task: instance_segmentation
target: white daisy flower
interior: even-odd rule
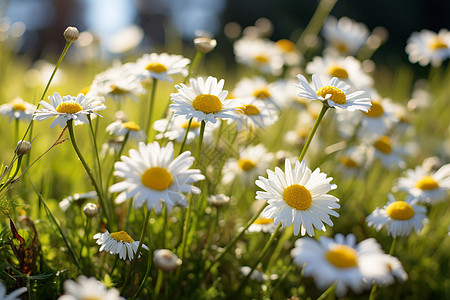
[[[370,139],[365,139],[366,150],[367,160],[369,164],[376,160],[380,160],[383,166],[389,169],[398,168],[402,169],[405,168],[405,162],[402,157],[404,153],[403,149],[395,145],[395,141],[391,137],[387,136],[375,136]]]
[[[265,74],[280,75],[282,71],[283,61],[282,53],[274,42],[266,39],[252,38],[245,37],[238,40],[234,43],[234,51],[237,62],[255,68]]]
[[[264,102],[266,106],[273,106],[278,109],[281,107],[275,102],[274,91],[275,84],[270,84],[262,77],[257,76],[250,78],[243,78],[238,82],[233,90],[233,96],[237,98],[245,98],[247,102],[251,100],[258,100]]]
[[[40,121],[56,116],[56,119],[51,124],[50,128],[54,128],[58,123],[62,129],[68,121],[72,119],[89,125],[88,115],[93,114],[100,116],[96,111],[107,109],[105,105],[104,105],[96,98],[85,97],[85,94],[80,94],[76,97],[67,95],[62,98],[56,91],[53,96],[49,96],[50,104],[44,101],[40,101],[40,103],[44,108],[37,110],[34,115],[34,120]]]
[[[440,66],[444,60],[450,57],[450,32],[446,29],[442,29],[437,33],[425,29],[420,32],[413,32],[407,42],[406,51],[409,56],[410,63],[418,63],[422,66],[425,66],[431,63],[434,66]]]
[[[329,184],[332,178],[321,172],[318,168],[313,172],[307,167],[305,162],[296,161],[294,170],[292,170],[290,161],[286,158],[285,163],[285,172],[276,166],[275,171],[267,170],[268,178],[261,177],[255,181],[256,185],[265,191],[257,191],[256,199],[267,201],[268,205],[264,209],[261,215],[267,218],[273,218],[276,225],[280,223],[285,227],[294,224],[294,235],[298,235],[301,228],[301,235],[307,234],[314,237],[314,227],[319,230],[326,231],[324,223],[330,226],[334,226],[329,216],[330,215],[337,217],[340,215],[332,209],[339,209],[338,199],[326,193],[338,187],[334,184]]]
[[[188,71],[187,66],[190,62],[190,60],[180,55],[170,55],[166,53],[157,54],[156,52],[151,54],[145,54],[140,58],[136,61],[136,66],[141,72],[141,78],[144,79],[152,78],[157,79],[164,81],[173,82],[172,75],[179,74],[185,77],[188,75]]]
[[[146,135],[145,133],[136,122],[133,121],[123,122],[120,120],[112,123],[106,127],[106,131],[111,135],[120,136],[125,136],[127,133],[129,139],[134,139],[137,143],[142,142],[146,140]]]
[[[397,278],[402,281],[406,281],[408,278],[408,276],[403,267],[400,261],[396,257],[386,254],[384,256],[383,254],[384,262],[388,267],[390,271],[390,273],[393,277]],[[390,283],[389,279],[388,281],[381,282],[377,282],[377,284],[384,285],[388,284]]]
[[[379,244],[372,238],[363,241],[356,245],[356,237],[352,234],[345,236],[341,234],[336,234],[334,238],[335,239],[323,236],[319,237],[319,242],[311,238],[306,237],[297,240],[295,244],[295,248],[291,250],[291,255],[296,266],[303,267],[304,276],[313,276],[316,284],[320,289],[324,289],[336,283],[335,292],[338,297],[343,297],[350,287],[355,293],[360,293],[366,288],[370,286],[369,282],[373,280],[379,282],[392,280],[387,264],[379,264],[380,259],[385,255]]]
[[[99,252],[104,251],[108,252],[113,255],[118,254],[121,259],[126,260],[128,255],[129,261],[132,261],[139,245],[140,241],[135,241],[124,231],[110,233],[106,230],[107,231],[103,233],[99,233],[95,234],[93,238],[97,240],[96,243],[101,246]],[[142,244],[142,248],[148,250],[148,247],[144,244]],[[139,253],[139,257],[143,254]]]
[[[223,194],[219,194],[215,195],[211,195],[207,197],[207,200],[209,204],[216,207],[220,207],[224,206],[229,203],[230,199],[230,197]]]
[[[253,232],[257,232],[272,233],[275,231],[276,227],[275,222],[274,224],[274,219],[270,218],[259,217],[248,227],[247,231],[252,233]]]
[[[316,74],[327,81],[334,77],[335,77],[357,88],[366,88],[373,85],[373,79],[362,70],[361,62],[352,56],[342,57],[328,56],[321,57],[314,57],[312,61],[307,64],[306,71],[310,74]]]
[[[204,121],[213,123],[214,125],[217,121],[217,118],[238,120],[237,119],[234,108],[240,106],[240,101],[233,99],[225,99],[229,91],[223,90],[224,83],[223,79],[217,82],[217,78],[209,76],[206,80],[200,77],[196,79],[190,79],[191,87],[181,84],[175,86],[179,92],[171,94],[171,100],[174,102],[168,106],[174,114],[174,116],[185,116],[186,119],[197,118],[198,122]]]
[[[156,135],[156,139],[161,139],[166,138],[170,140],[174,140],[179,143],[183,141],[189,122],[184,116],[180,116],[176,117],[170,117],[166,119],[162,119],[158,120],[153,123],[153,128],[160,133]],[[186,144],[190,144],[195,138],[199,136],[200,132],[201,123],[193,119],[189,128],[189,131],[186,140]],[[205,126],[205,131],[203,137],[204,141],[208,141],[212,140],[213,136],[213,130],[217,127],[217,123],[215,124],[208,122]]]
[[[399,122],[395,112],[396,110],[391,100],[387,98],[382,99],[378,97],[373,97],[371,101],[371,106],[369,112],[362,112],[363,116],[361,119],[361,125],[359,133],[360,136],[377,135],[383,135],[387,133],[393,126]]]
[[[20,300],[19,296],[27,291],[27,289],[26,287],[22,287],[13,291],[8,295],[6,295],[7,290],[3,283],[4,282],[0,282],[0,299],[7,300]]]
[[[188,206],[186,198],[182,193],[191,193],[200,194],[200,189],[192,185],[194,183],[205,178],[198,169],[189,169],[192,165],[194,161],[194,157],[190,156],[190,152],[186,151],[179,155],[177,158],[173,159],[174,153],[173,145],[170,141],[165,147],[161,147],[157,141],[146,145],[142,141],[139,145],[139,151],[132,149],[129,152],[129,157],[125,156],[121,157],[121,161],[115,163],[115,170],[114,175],[125,179],[126,180],[115,184],[110,187],[109,191],[113,193],[120,193],[116,198],[115,203],[120,204],[130,198],[134,198],[134,205],[136,209],[145,203],[148,209],[154,208],[159,215],[162,209],[161,201],[165,203],[166,209],[170,212],[175,205],[186,207]]]
[[[299,65],[303,58],[302,54],[300,52],[292,41],[285,39],[281,39],[274,43],[275,44],[281,52],[281,55],[285,65],[290,66],[292,66]]]
[[[236,115],[240,118],[240,122],[236,123],[238,132],[245,129],[249,131],[252,129],[257,128],[264,129],[269,126],[273,124],[278,120],[278,116],[277,111],[274,107],[268,106],[262,101],[245,98],[246,99],[241,99],[242,104],[240,107],[236,107]]]
[[[8,116],[10,123],[13,119],[20,120],[31,121],[33,114],[36,109],[36,106],[32,104],[27,102],[20,98],[16,98],[8,103],[4,104],[0,106],[0,115]]]
[[[319,100],[331,107],[343,109],[350,111],[355,111],[357,110],[365,112],[369,111],[371,104],[370,99],[366,96],[364,91],[358,91],[348,94],[350,86],[339,80],[335,77],[331,79],[328,85],[323,85],[321,80],[317,75],[313,74],[312,77],[314,88],[313,90],[304,76],[299,74],[297,77],[301,84],[295,84],[300,90],[298,96],[306,98],[310,100]]]
[[[339,161],[338,169],[345,174],[346,177],[354,177],[361,174],[361,170],[367,165],[365,149],[367,148],[363,146],[353,146],[346,149],[344,153],[340,156]]]
[[[399,178],[397,186],[398,190],[406,191],[425,202],[433,204],[441,202],[447,199],[448,193],[450,189],[450,164],[446,164],[436,171],[427,170],[426,165],[418,166],[413,170],[406,170],[406,177]]]
[[[327,50],[332,49],[342,55],[354,55],[366,42],[369,35],[369,30],[363,23],[359,23],[347,17],[343,17],[338,20],[330,15],[324,24],[323,29],[323,34],[327,42]]]
[[[417,232],[421,231],[424,226],[424,222],[427,222],[426,212],[426,208],[416,204],[421,200],[410,195],[405,201],[397,201],[392,194],[388,194],[389,202],[382,208],[377,207],[366,219],[368,226],[374,227],[377,231],[386,226],[388,230],[388,234],[393,237],[400,236],[409,236],[413,230]]]
[[[93,277],[89,278],[83,275],[80,275],[77,280],[78,282],[71,280],[66,280],[64,283],[64,295],[60,296],[57,300],[77,300],[96,299],[119,300],[125,300],[125,298],[121,297],[119,292],[116,288],[107,289],[105,285]]]

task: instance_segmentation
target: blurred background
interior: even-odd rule
[[[80,31],[88,31],[92,35],[85,35],[85,43],[96,41],[100,43],[103,55],[115,57],[132,50],[138,45],[141,51],[152,51],[164,48],[182,38],[188,44],[199,30],[207,31],[218,40],[218,50],[229,56],[232,55],[231,41],[224,33],[227,24],[240,25],[242,29],[253,24],[262,16],[273,22],[273,31],[269,38],[276,40],[283,38],[296,39],[309,21],[319,1],[313,0],[133,0],[0,0],[0,13],[11,24],[18,22],[18,31],[23,30],[23,37],[16,50],[20,54],[24,54],[36,60],[63,47],[65,41],[61,37],[63,31],[69,25],[78,27]],[[380,0],[374,1],[342,0],[338,2],[330,14],[338,17],[347,16],[359,22],[365,23],[370,30],[381,25],[388,30],[389,39],[375,55],[381,60],[408,62],[404,49],[408,38],[412,32],[427,29],[438,31],[442,28],[450,28],[450,0]],[[227,29],[239,30],[238,26]]]

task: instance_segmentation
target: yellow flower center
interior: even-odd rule
[[[238,162],[239,167],[244,171],[249,171],[256,167],[256,164],[252,161],[248,159],[239,159]]]
[[[119,87],[115,85],[110,85],[111,89],[110,93],[113,94],[120,95],[128,93],[126,90]]]
[[[386,154],[390,154],[392,151],[392,147],[390,139],[388,136],[382,136],[381,138],[377,140],[374,144],[375,148],[382,152]]]
[[[126,122],[122,124],[124,128],[125,128],[131,131],[138,131],[140,130],[140,126],[135,122],[133,121],[129,121],[131,122]]]
[[[321,97],[325,98],[327,94],[328,95],[331,95],[329,99],[336,103],[341,105],[346,103],[346,96],[344,92],[340,89],[336,87],[330,86],[325,86],[317,90],[316,94]]]
[[[255,59],[257,63],[264,64],[268,62],[269,60],[269,58],[265,55],[261,54],[254,57],[254,59]]]
[[[280,40],[276,42],[276,44],[279,48],[285,52],[289,53],[294,51],[296,47],[294,43],[289,40],[285,39],[280,39]]]
[[[422,190],[433,190],[438,188],[439,186],[438,182],[431,176],[429,175],[425,175],[416,182],[416,187]]]
[[[428,47],[432,50],[439,50],[444,49],[449,47],[447,45],[440,37],[436,36],[428,43]]]
[[[333,77],[341,78],[346,79],[348,78],[348,72],[343,68],[337,64],[332,64],[328,69],[328,73]]]
[[[243,105],[241,108],[240,106],[238,112],[240,112],[246,115],[258,115],[260,114],[260,110],[255,106],[251,104],[247,104],[249,105]]]
[[[334,245],[330,250],[326,252],[326,258],[330,263],[336,267],[341,268],[349,268],[358,266],[357,254],[356,250],[346,245]]]
[[[258,218],[252,223],[254,224],[265,225],[270,224],[274,222],[274,219],[272,218]]]
[[[214,114],[220,112],[222,109],[222,104],[220,100],[217,96],[209,94],[200,94],[194,99],[192,104],[194,108],[198,111],[202,111],[206,114],[212,113]]]
[[[371,101],[372,106],[371,107],[368,112],[363,112],[366,116],[375,118],[378,117],[382,116],[384,112],[384,110],[381,104],[382,103],[380,103],[376,101]]]
[[[191,128],[188,130],[193,130],[199,128],[201,125],[201,123],[194,121],[192,121],[190,127]],[[183,129],[187,129],[189,122],[186,122],[181,126]]]
[[[87,87],[82,88],[79,93],[81,93],[85,95],[90,91],[90,86],[85,86]]]
[[[310,192],[308,189],[301,185],[297,184],[294,184],[289,186],[284,190],[283,194],[283,198],[286,203],[291,207],[298,210],[304,210],[308,209],[311,205],[312,201],[312,197]]]
[[[147,70],[156,73],[162,73],[167,71],[168,70],[166,66],[158,62],[151,62],[144,68]]]
[[[345,156],[344,156],[340,158],[340,163],[345,166],[349,168],[357,168],[358,166],[358,165],[354,160],[349,157]]]
[[[396,201],[392,203],[386,208],[386,212],[392,219],[399,220],[408,220],[412,218],[415,214],[414,210],[411,205],[403,201]]]
[[[170,187],[173,181],[173,178],[170,172],[169,173],[166,169],[159,167],[151,167],[144,172],[141,178],[142,183],[149,188],[154,190],[161,191],[162,191]]]
[[[24,106],[24,102],[16,99],[9,103],[13,106],[13,110],[18,111],[25,111],[26,109],[25,104]]]
[[[59,113],[68,113],[73,114],[83,110],[82,106],[77,102],[75,101],[64,101],[66,102],[62,102],[57,106],[56,111]]]
[[[121,231],[119,232],[110,233],[110,236],[114,239],[119,242],[122,242],[131,243],[135,241],[124,231]]]
[[[257,89],[253,94],[253,96],[260,99],[266,99],[271,97],[271,95],[267,88]]]

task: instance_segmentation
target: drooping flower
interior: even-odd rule
[[[132,239],[128,233],[124,231],[110,233],[106,230],[107,231],[103,233],[99,233],[95,234],[93,238],[97,240],[96,243],[101,246],[99,251],[104,251],[108,252],[113,255],[119,255],[120,259],[126,260],[128,255],[129,261],[132,261],[139,245],[139,241]],[[148,250],[148,247],[144,244],[142,244],[142,248]],[[142,255],[139,253],[139,257]]]

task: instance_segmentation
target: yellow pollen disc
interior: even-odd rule
[[[295,49],[295,44],[289,40],[285,39],[280,39],[280,40],[276,42],[276,45],[285,52],[293,52]]]
[[[249,171],[256,167],[256,164],[252,161],[248,159],[239,159],[238,162],[239,167],[244,171]]]
[[[81,93],[85,95],[90,91],[90,86],[85,86],[87,87],[82,88],[79,93]]]
[[[383,115],[384,111],[383,107],[382,106],[379,102],[375,101],[371,101],[372,106],[371,107],[368,112],[363,112],[366,116],[371,117],[379,117]]]
[[[260,99],[266,99],[271,97],[271,96],[270,92],[265,88],[264,88],[256,90],[253,94],[253,96]]]
[[[430,175],[426,175],[424,176],[416,182],[416,187],[422,190],[433,190],[438,188],[439,186],[438,182],[431,176]]]
[[[447,44],[439,37],[434,37],[433,40],[428,43],[428,47],[433,50],[439,50],[443,49],[448,48]]]
[[[172,175],[166,169],[159,167],[151,167],[144,172],[141,178],[142,183],[149,188],[154,190],[161,191],[165,190],[166,189],[172,185],[173,179]]]
[[[129,121],[131,122],[126,122],[122,124],[124,128],[125,128],[131,131],[138,131],[140,130],[140,126],[135,122],[133,121]]]
[[[247,104],[249,105],[243,105],[241,108],[240,106],[238,112],[240,112],[246,115],[258,115],[260,114],[260,110],[255,106],[251,104]]]
[[[253,58],[256,60],[257,64],[258,63],[264,64],[268,62],[269,60],[269,58],[265,55],[261,55],[263,54],[259,55],[258,55]]]
[[[83,110],[82,106],[77,102],[75,101],[64,101],[66,102],[62,102],[57,106],[56,111],[59,113],[68,113],[73,114]]]
[[[114,239],[119,242],[122,242],[131,243],[135,241],[124,231],[121,231],[119,232],[110,233],[110,236]]]
[[[214,114],[220,112],[222,109],[222,104],[220,100],[217,96],[209,94],[200,94],[193,100],[192,105],[197,111],[201,111],[205,113],[206,114],[212,113]]]
[[[9,103],[13,106],[13,110],[18,111],[25,111],[26,109],[26,108],[23,101],[17,100],[13,100],[13,101]]]
[[[160,63],[156,62],[151,62],[144,68],[147,70],[156,73],[162,73],[167,71],[167,67],[164,65]]]
[[[341,268],[349,268],[358,266],[357,254],[356,250],[351,247],[344,245],[335,245],[325,254],[326,258],[330,263],[336,267]]]
[[[110,93],[113,94],[119,95],[126,94],[129,92],[127,91],[126,90],[119,87],[115,85],[110,85],[111,89]]]
[[[283,194],[283,198],[286,203],[291,207],[298,210],[304,210],[308,209],[311,205],[312,201],[312,197],[310,192],[308,189],[301,185],[297,184],[294,184],[289,186],[284,190]]]
[[[336,87],[330,86],[325,86],[317,90],[316,94],[324,98],[327,96],[325,95],[332,95],[329,99],[336,103],[341,105],[346,103],[346,96],[344,92],[340,89]]]
[[[388,136],[382,136],[381,138],[377,140],[374,144],[375,148],[376,148],[380,151],[386,154],[390,154],[392,151],[392,147],[390,139]]]
[[[392,203],[386,208],[386,212],[392,219],[399,220],[408,220],[412,218],[415,214],[414,210],[411,205],[403,201],[396,201]]]
[[[190,127],[191,128],[188,130],[193,130],[199,128],[201,125],[201,123],[194,121],[192,121]],[[183,129],[187,129],[189,122],[186,122],[181,126]]]
[[[274,219],[273,218],[267,219],[269,218],[258,218],[252,223],[254,224],[265,225],[270,224],[274,222]]]
[[[340,158],[340,163],[345,166],[349,168],[357,168],[358,166],[358,164],[352,159],[346,156],[344,156]]]
[[[337,64],[332,64],[328,69],[328,73],[333,77],[341,78],[346,79],[348,78],[348,72],[343,68]]]

